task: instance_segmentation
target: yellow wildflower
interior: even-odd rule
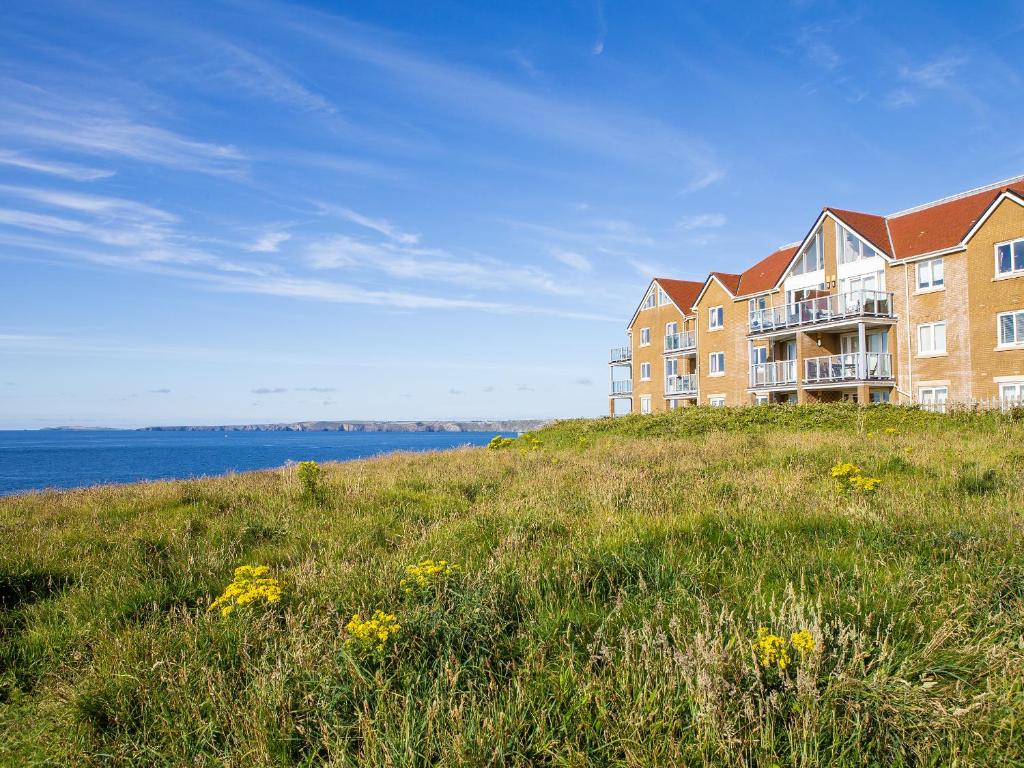
[[[880,478],[867,477],[863,475],[861,468],[851,463],[847,462],[837,464],[832,467],[830,473],[832,478],[836,480],[838,486],[841,491],[857,491],[866,495],[873,493],[881,483]]]
[[[406,594],[410,594],[415,591],[426,591],[441,583],[450,577],[461,572],[461,567],[446,560],[439,560],[425,559],[414,565],[406,566],[406,578],[401,579],[400,584]]]
[[[816,644],[813,636],[808,629],[803,629],[799,631],[792,633],[790,639],[791,644],[796,650],[802,654],[809,654],[815,650]]]
[[[783,672],[790,663],[790,657],[786,645],[785,638],[771,633],[767,628],[762,626],[757,629],[757,639],[753,644],[755,656],[760,666],[764,668],[776,666]]]
[[[227,617],[237,608],[259,602],[263,602],[269,605],[278,603],[282,595],[282,589],[279,580],[268,576],[269,568],[265,566],[246,566],[235,568],[233,580],[209,607],[210,611],[219,609],[222,616]]]
[[[345,629],[349,636],[346,640],[346,646],[359,652],[381,655],[386,651],[388,642],[393,640],[401,628],[395,615],[380,610],[376,610],[370,618],[365,620],[357,612],[346,625]]]
[[[897,433],[898,429],[891,427],[887,427],[884,431],[888,434],[892,435]]]

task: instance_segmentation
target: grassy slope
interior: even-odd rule
[[[992,416],[954,418],[894,409],[821,408],[697,409],[670,415],[560,424],[538,433],[543,448],[395,456],[328,466],[324,501],[303,500],[292,469],[200,481],[156,483],[0,499],[0,764],[307,765],[944,765],[1024,764],[1024,546],[1024,424]],[[241,563],[270,564],[286,587],[279,607],[218,619],[204,609]],[[809,627],[822,650],[789,670],[784,681],[753,668],[750,643],[761,624],[783,634]],[[345,648],[343,627],[354,611],[392,610],[403,624],[396,647],[380,663],[355,657]],[[465,574],[432,598],[409,598],[398,586],[405,565],[424,557],[443,557],[461,564]],[[883,480],[883,487],[867,501],[840,496],[827,476],[832,463],[849,459]]]

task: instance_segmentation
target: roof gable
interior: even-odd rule
[[[745,296],[772,290],[788,267],[799,246],[795,244],[781,247],[765,258],[742,273],[738,282],[738,290],[733,293],[739,296]]]
[[[654,282],[658,283],[677,307],[685,316],[693,313],[693,306],[703,286],[703,282],[662,278],[655,278]]]
[[[825,208],[837,220],[864,240],[876,250],[881,252],[888,256],[892,256],[892,246],[885,217],[883,216],[833,208]]]

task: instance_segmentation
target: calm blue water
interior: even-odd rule
[[[278,467],[290,461],[331,461],[355,459],[396,451],[426,451],[487,443],[497,433],[355,433],[333,432],[220,432],[56,431],[0,431],[0,494],[47,488],[73,488],[101,484],[177,478],[187,478]]]

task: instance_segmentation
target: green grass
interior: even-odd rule
[[[689,410],[658,416],[563,422],[499,450],[471,449],[328,465],[299,479],[295,468],[198,481],[153,483],[0,498],[0,765],[320,765],[941,766],[1024,765],[1024,419],[996,414],[939,415],[888,407],[827,406]],[[285,589],[280,604],[239,610],[226,619],[206,610],[241,564],[266,564]],[[751,645],[761,625],[781,635],[809,628],[819,647],[781,673],[756,666]],[[376,608],[395,614],[403,627],[380,657],[346,645],[345,626],[355,612],[368,617]],[[441,587],[406,594],[400,585],[406,566],[425,558],[446,559],[462,568]],[[872,496],[842,495],[828,476],[831,465],[850,460],[883,482]]]

